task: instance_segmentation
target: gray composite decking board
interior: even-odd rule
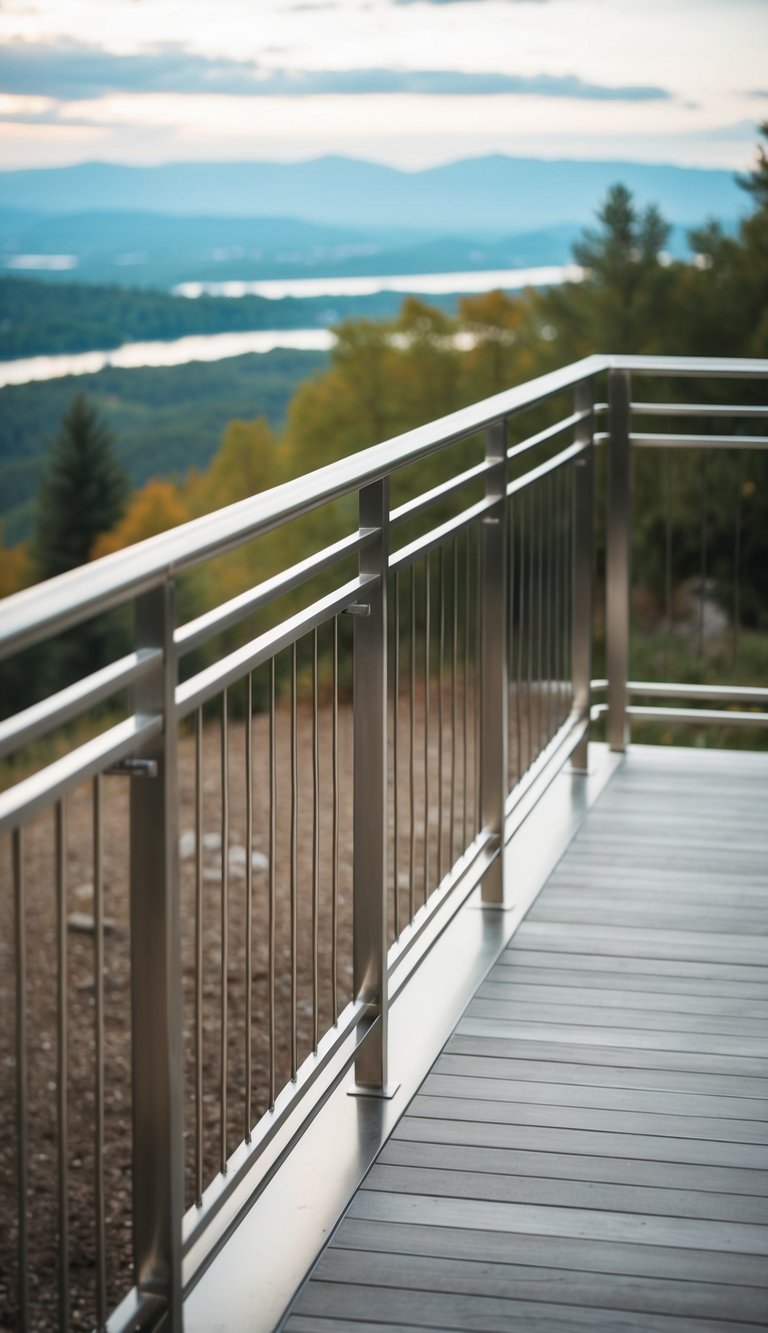
[[[609,783],[514,937],[477,992],[354,1198],[283,1325],[294,1333],[373,1333],[377,1330],[595,1330],[660,1333],[768,1328],[768,881],[768,757],[634,751]]]
[[[409,1118],[421,1118],[479,1122],[492,1124],[592,1130],[637,1135],[660,1136],[686,1140],[694,1138],[704,1141],[757,1145],[768,1148],[768,1122],[697,1116],[680,1116],[657,1113],[616,1111],[575,1106],[559,1106],[511,1101],[491,1100],[450,1095],[442,1096],[419,1092],[413,1100],[408,1112]]]
[[[615,1028],[593,1024],[583,1025],[530,1020],[526,1021],[468,1015],[461,1019],[456,1031],[464,1035],[506,1038],[529,1038],[540,1041],[608,1046],[619,1045],[641,1049],[717,1055],[735,1054],[765,1060],[768,1056],[768,1038],[764,1039],[727,1033],[718,1035],[714,1033],[685,1031],[668,1032],[657,1028]]]
[[[377,1160],[379,1164],[413,1167],[436,1167],[448,1171],[469,1171],[556,1180],[589,1180],[681,1190],[696,1190],[768,1197],[768,1171],[686,1164],[539,1151],[475,1147],[391,1139],[382,1149]]]
[[[768,1075],[768,1060],[758,1056],[736,1056],[687,1051],[643,1050],[636,1045],[629,1047],[617,1044],[591,1046],[565,1039],[557,1041],[505,1036],[496,1026],[490,1033],[465,1033],[457,1028],[446,1045],[446,1051],[461,1051],[479,1055],[487,1054],[497,1058],[523,1058],[544,1062],[550,1060],[576,1064],[683,1072],[714,1074],[730,1077],[745,1077],[762,1082]]]
[[[661,1029],[668,1032],[699,1032],[710,1034],[763,1038],[765,1052],[768,1057],[768,1026],[763,1020],[730,1015],[722,1019],[712,1014],[700,1014],[681,1011],[663,1012],[639,1008],[616,1009],[609,1006],[591,1006],[583,1002],[581,995],[575,992],[570,1003],[563,996],[559,1003],[519,1001],[511,1002],[498,997],[489,998],[479,997],[472,1000],[466,1011],[468,1018],[485,1017],[494,1019],[562,1023],[572,1022],[581,1026],[628,1026],[640,1029]]]
[[[762,1225],[660,1216],[561,1206],[515,1203],[367,1190],[360,1190],[349,1206],[349,1218],[369,1218],[506,1231],[521,1231],[541,1236],[556,1235],[607,1241],[617,1241],[768,1256],[768,1227]]]
[[[318,1280],[472,1295],[503,1297],[560,1304],[622,1309],[648,1313],[719,1318],[757,1322],[768,1316],[768,1293],[762,1287],[739,1288],[710,1282],[698,1284],[678,1280],[639,1278],[602,1274],[576,1273],[572,1270],[507,1263],[492,1263],[485,1260],[449,1259],[424,1255],[406,1255],[331,1247],[323,1255],[314,1274]]]
[[[665,1186],[611,1184],[603,1181],[584,1181],[561,1178],[518,1177],[494,1172],[466,1171],[430,1166],[398,1166],[378,1161],[368,1174],[361,1188],[367,1190],[513,1203],[542,1204],[570,1208],[580,1208],[715,1221],[729,1221],[765,1225],[766,1205],[764,1196],[726,1194],[700,1189],[676,1189]]]
[[[526,920],[518,928],[516,939],[520,946],[530,949],[539,943],[549,952],[580,953],[587,951],[597,954],[623,956],[628,950],[637,956],[670,960],[737,963],[765,967],[766,945],[762,940],[756,941],[748,936],[725,934],[713,936],[709,932],[638,928],[633,926],[630,932],[626,927],[570,924],[566,930],[562,924]]]
[[[765,1124],[768,1112],[765,1100],[738,1098],[734,1096],[696,1093],[686,1094],[679,1091],[650,1091],[643,1089],[615,1089],[601,1085],[593,1088],[580,1084],[557,1084],[521,1080],[519,1076],[492,1077],[441,1071],[440,1061],[424,1082],[421,1089],[426,1095],[464,1097],[524,1103],[571,1106],[602,1110],[662,1113],[687,1119],[690,1115],[730,1119],[736,1118]]]
[[[433,1143],[450,1143],[492,1147],[569,1152],[683,1163],[768,1169],[768,1150],[761,1145],[624,1133],[507,1123],[507,1124],[439,1118],[428,1119],[409,1115],[401,1121],[394,1131],[394,1137]]]
[[[597,954],[587,945],[564,960],[561,953],[543,947],[531,948],[523,946],[515,936],[495,965],[494,974],[504,976],[509,968],[523,968],[530,967],[556,969],[561,966],[566,970],[616,973],[646,977],[673,978],[681,980],[702,980],[742,982],[751,985],[768,985],[768,967],[751,964],[729,964],[717,959],[697,961],[683,959],[675,960],[640,957],[631,953],[631,937],[627,939],[624,954]]]
[[[523,982],[498,980],[494,977],[482,984],[476,993],[478,999],[496,999],[516,1003],[520,1002],[552,1004],[568,1003],[574,996],[580,1004],[592,1007],[637,1008],[662,1011],[667,1014],[705,1014],[768,1021],[768,1001],[752,997],[734,998],[729,996],[655,992],[636,988],[622,988],[620,981],[615,981],[613,986],[594,986],[587,981],[572,987],[559,986],[543,982],[533,985],[528,978]]]
[[[405,1223],[395,1227],[383,1221],[359,1219],[345,1220],[339,1224],[329,1244],[334,1247],[492,1262],[511,1262],[533,1266],[552,1266],[587,1272],[649,1277],[694,1282],[713,1282],[733,1286],[754,1286],[768,1289],[768,1266],[761,1257],[626,1243],[602,1242],[564,1237],[548,1237],[544,1244],[539,1236],[446,1226]]]
[[[768,1079],[737,1077],[731,1074],[688,1073],[676,1070],[637,1068],[619,1064],[605,1066],[572,1062],[488,1055],[487,1050],[475,1054],[471,1039],[454,1038],[433,1066],[433,1072],[484,1078],[516,1079],[522,1086],[528,1083],[552,1083],[564,1086],[572,1084],[588,1087],[629,1088],[650,1092],[700,1093],[718,1097],[747,1098],[765,1103],[768,1098]]]
[[[388,1322],[399,1326],[399,1319],[412,1326],[452,1330],[484,1330],[488,1333],[505,1333],[510,1329],[549,1330],[554,1333],[561,1329],[610,1330],[614,1333],[695,1333],[701,1333],[701,1321],[686,1318],[591,1307],[478,1296],[392,1288],[385,1291]],[[381,1292],[364,1285],[315,1281],[308,1285],[299,1297],[293,1318],[305,1314],[340,1320],[370,1318],[372,1301],[380,1309]],[[748,1324],[731,1320],[707,1320],[708,1333],[743,1333]],[[288,1327],[302,1328],[290,1321]]]

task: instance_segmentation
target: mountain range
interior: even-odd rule
[[[285,217],[351,229],[402,229],[443,234],[502,235],[567,224],[582,225],[590,220],[609,186],[621,180],[642,203],[657,202],[668,219],[683,226],[697,225],[710,215],[730,220],[744,210],[744,197],[728,171],[615,161],[540,160],[496,155],[461,160],[417,172],[366,161],[330,156],[299,162],[180,162],[150,167],[94,162],[64,167],[0,172],[0,207],[50,214],[100,210],[149,211],[162,214],[231,217]]]

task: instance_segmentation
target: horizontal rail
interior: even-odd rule
[[[224,657],[176,688],[176,718],[181,720],[226,688],[314,629],[354,603],[376,579],[359,577],[349,581],[338,589],[313,603],[308,607]]]
[[[137,750],[162,731],[162,719],[158,716],[129,718],[113,727],[0,794],[0,833],[11,831],[88,778],[102,772],[111,764]]]
[[[690,416],[763,418],[768,417],[768,406],[761,405],[691,404],[642,402],[634,402],[630,405],[632,414],[651,416]]]
[[[508,498],[519,493],[545,476],[557,470],[588,451],[591,444],[576,442],[522,477],[508,483],[506,493]]]
[[[492,499],[484,498],[432,530],[427,534],[416,539],[391,555],[389,559],[389,571],[393,572],[406,567],[414,561],[430,552],[441,544],[490,512],[497,502]]]
[[[629,437],[630,443],[636,447],[653,448],[702,448],[725,449],[768,449],[768,436],[746,436],[740,435],[718,436],[714,435],[704,436],[674,434],[670,435],[647,433],[631,433]]]
[[[624,370],[633,375],[663,378],[706,378],[759,379],[768,378],[768,359],[706,357],[674,357],[619,354],[603,357],[605,370]]]
[[[511,460],[529,451],[538,445],[554,438],[568,429],[577,425],[588,418],[590,414],[588,411],[578,411],[520,442],[507,450],[507,459]]]
[[[16,750],[82,714],[87,707],[91,707],[141,679],[156,665],[162,655],[160,650],[144,649],[130,654],[0,723],[0,758]]]
[[[670,708],[634,705],[629,705],[627,710],[628,717],[647,722],[675,722],[695,724],[714,724],[756,726],[768,726],[768,712],[753,712],[722,709]],[[596,704],[591,711],[592,720],[597,720],[606,714],[608,709],[606,704]]]
[[[751,687],[703,685],[690,685],[675,683],[635,682],[628,682],[628,689],[631,696],[652,698],[699,699],[711,701],[768,704],[768,689]]]
[[[397,507],[391,511],[389,521],[391,529],[398,526],[422,512],[432,504],[464,486],[468,485],[482,477],[492,470],[493,465],[484,460],[461,473]]]
[[[358,552],[375,541],[378,534],[375,529],[350,534],[281,572],[178,628],[173,638],[180,655],[184,656],[211,638],[245,619],[279,597],[288,593],[345,558]]]

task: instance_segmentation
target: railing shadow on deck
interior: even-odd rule
[[[666,459],[682,450],[723,457],[768,448],[766,405],[679,402],[679,385],[768,379],[768,361],[595,356],[7,599],[0,609],[0,656],[10,660],[119,610],[134,616],[134,649],[0,722],[0,755],[25,762],[24,774],[0,794],[3,946],[14,967],[5,1020],[6,1123],[15,1127],[4,1151],[9,1287],[4,1317],[28,1329],[58,1319],[60,1327],[181,1327],[184,1296],[274,1167],[275,1148],[301,1136],[341,1059],[351,1064],[359,1091],[386,1097],[391,1090],[388,1019],[391,996],[407,985],[449,918],[478,886],[487,909],[503,909],[510,899],[503,849],[518,819],[565,764],[586,769],[590,726],[604,723],[611,749],[624,750],[632,722],[765,726],[767,688],[629,679],[634,451]],[[235,551],[271,572],[194,619],[183,619],[186,580]],[[294,559],[278,559],[273,539],[310,515],[314,526]],[[593,626],[604,587],[605,678],[593,679]],[[606,522],[596,502],[596,472],[607,461]],[[672,594],[670,517],[664,580],[668,629]],[[632,402],[632,378],[650,382],[659,399]],[[41,1253],[57,1256],[41,1285],[29,1279]],[[656,415],[669,433],[638,432],[634,420]],[[697,434],[673,433],[680,415],[701,423]],[[38,742],[64,734],[59,758]],[[705,519],[700,598],[704,607],[707,543]],[[114,1240],[119,1222],[130,1231],[130,1247]],[[82,887],[90,912],[71,912]],[[723,419],[735,433],[712,433]]]

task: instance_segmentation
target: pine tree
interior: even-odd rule
[[[113,452],[113,437],[102,419],[83,394],[79,394],[62,419],[59,433],[51,449],[38,497],[35,551],[39,577],[47,579],[88,561],[97,537],[112,528],[122,515],[128,492],[128,481]]]

